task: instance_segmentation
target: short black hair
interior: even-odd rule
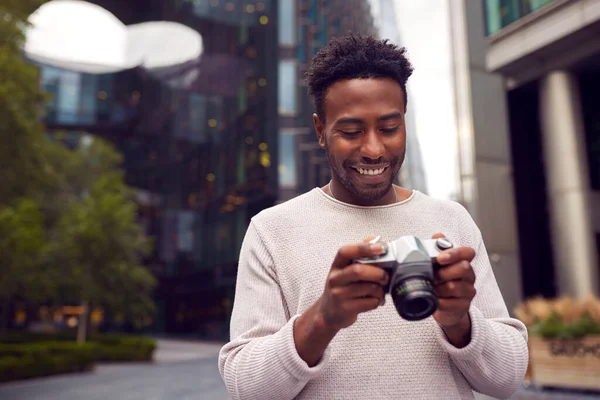
[[[314,57],[305,77],[308,85],[308,92],[313,98],[317,114],[322,121],[324,121],[324,99],[327,89],[337,81],[351,79],[382,78],[392,78],[398,82],[404,94],[405,111],[408,99],[406,88],[406,84],[413,71],[413,67],[406,56],[406,48],[397,46],[386,39],[381,40],[374,37],[350,33],[348,36],[332,39],[326,47],[320,49]]]

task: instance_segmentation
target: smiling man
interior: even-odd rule
[[[370,37],[350,36],[334,40],[316,55],[307,74],[307,82],[315,103],[314,123],[320,146],[326,151],[333,176],[329,184],[259,213],[252,219],[241,250],[235,299],[231,322],[231,341],[222,348],[219,360],[220,372],[233,399],[474,399],[473,390],[498,398],[509,398],[521,385],[528,363],[527,336],[525,325],[509,316],[491,268],[481,234],[468,212],[457,203],[434,199],[422,193],[392,185],[405,157],[406,141],[404,118],[407,105],[406,84],[413,70],[404,49]],[[406,235],[424,239],[445,236],[455,247],[440,252],[432,289],[438,297],[438,308],[432,316],[418,321],[403,320],[383,289],[391,279],[380,267],[355,263],[356,258],[381,255],[385,250],[381,242],[369,239],[376,234],[385,243]]]

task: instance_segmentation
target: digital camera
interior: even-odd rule
[[[441,251],[452,248],[453,244],[445,238],[422,240],[412,236],[404,236],[387,243],[382,243],[384,251],[380,256],[360,258],[353,261],[357,263],[375,265],[387,271],[390,279],[384,289],[385,293],[389,293],[400,316],[405,320],[414,321],[425,319],[434,313],[438,306],[438,299],[434,289],[434,269],[441,267],[437,262],[436,258]]]

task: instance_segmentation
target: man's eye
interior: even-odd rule
[[[360,131],[340,131],[343,135],[348,136],[356,136],[360,134],[362,132]]]
[[[385,134],[393,134],[397,132],[399,128],[399,126],[395,126],[397,127],[389,128],[384,128],[380,130]]]

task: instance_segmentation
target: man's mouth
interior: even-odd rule
[[[383,166],[375,168],[371,167],[370,168],[358,167],[352,167],[362,175],[373,175],[373,176],[377,175],[381,175],[389,166],[388,164],[387,166]]]

